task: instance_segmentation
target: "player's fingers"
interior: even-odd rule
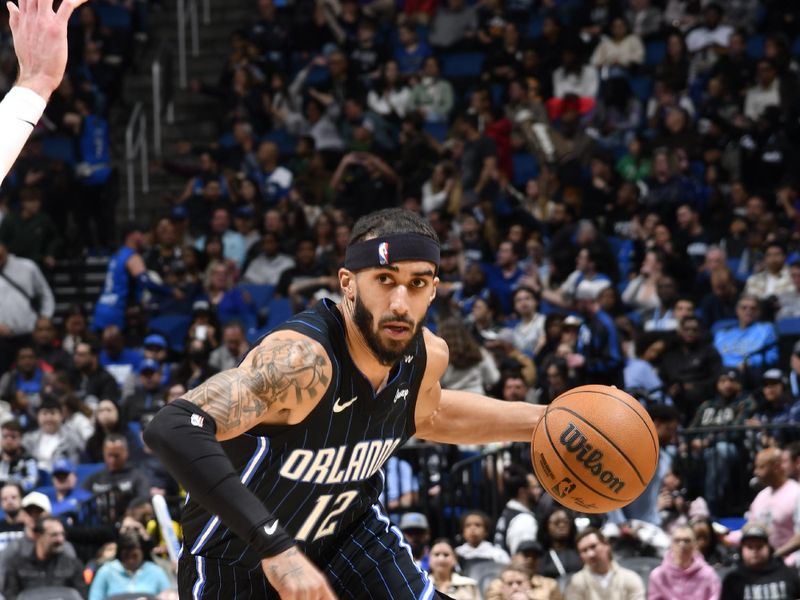
[[[75,9],[87,0],[63,0],[56,14],[58,19],[63,22],[66,23]]]
[[[18,4],[19,12],[21,15],[25,15],[27,13],[28,9],[29,0],[18,0]]]
[[[8,1],[6,5],[9,12],[9,22],[12,33],[16,30],[19,20],[19,10],[17,6],[12,2]]]

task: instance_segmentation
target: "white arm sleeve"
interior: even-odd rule
[[[23,87],[15,86],[6,95],[0,104],[0,182],[4,180],[43,113],[46,105],[45,100],[32,90]]]

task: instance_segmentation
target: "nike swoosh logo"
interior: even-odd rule
[[[277,519],[269,526],[264,525],[264,532],[269,536],[273,535],[276,531],[278,526],[278,521]]]
[[[334,404],[333,409],[334,412],[337,413],[341,412],[347,408],[357,400],[357,397],[353,397],[349,402],[341,403],[341,398],[337,398]]]

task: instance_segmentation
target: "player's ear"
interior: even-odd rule
[[[432,303],[436,296],[438,284],[439,284],[440,280],[437,276],[433,279],[432,292],[429,299],[429,304]]]
[[[344,268],[340,268],[338,274],[340,284],[342,292],[347,299],[352,301],[355,297],[355,274],[347,269]]]

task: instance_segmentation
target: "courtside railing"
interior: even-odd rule
[[[149,174],[147,128],[147,118],[141,102],[137,102],[128,121],[125,132],[125,151],[127,188],[128,220],[134,220],[136,212],[136,180],[137,162],[141,181],[140,192],[149,193]]]

